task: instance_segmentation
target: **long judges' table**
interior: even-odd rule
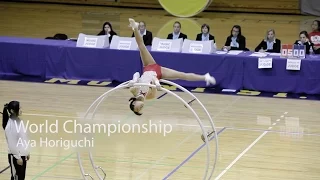
[[[39,81],[43,81],[52,78],[59,78],[83,80],[109,81],[114,80],[123,82],[129,80],[136,71],[142,72],[142,65],[138,51],[103,49],[77,48],[75,42],[24,38],[0,37],[0,79],[14,78],[23,79],[31,79]],[[179,71],[203,74],[208,72],[216,78],[218,83],[221,88],[232,89],[247,89],[274,92],[288,92],[314,94],[320,93],[320,56],[309,56],[301,62],[301,71],[290,71],[286,70],[286,60],[279,57],[273,57],[273,69],[258,69],[258,57],[249,56],[252,52],[244,52],[238,55],[220,54],[203,55],[199,54],[170,53],[160,52],[151,52],[157,63],[163,66],[174,69]],[[205,87],[205,82],[188,82],[180,80],[176,82],[183,86],[190,87]]]

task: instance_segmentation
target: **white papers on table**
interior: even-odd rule
[[[228,52],[224,51],[216,51],[216,54],[226,54]]]
[[[281,53],[267,53],[271,56],[281,56]]]
[[[256,52],[253,53],[249,56],[260,57],[265,57],[268,55],[266,53]]]
[[[228,54],[233,55],[237,55],[243,52],[242,50],[232,50],[228,52]]]

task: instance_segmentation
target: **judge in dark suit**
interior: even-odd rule
[[[226,40],[225,45],[223,48],[223,49],[230,50],[249,50],[246,47],[246,38],[242,35],[241,28],[239,25],[234,25],[232,29],[231,28],[230,36],[228,36]]]
[[[174,32],[169,34],[168,33],[167,39],[177,39],[182,38],[184,39],[182,40],[187,39],[187,35],[183,34],[180,30],[181,30],[181,23],[177,21],[176,21],[173,26],[174,28]]]
[[[109,39],[109,43],[111,43],[112,39],[113,36],[118,34],[116,32],[115,33],[112,27],[111,23],[107,22],[105,22],[102,27],[102,29],[98,35],[98,36],[101,35],[108,35]]]
[[[196,41],[208,41],[213,40],[215,43],[215,39],[214,36],[210,34],[210,29],[209,25],[205,24],[203,24],[201,28],[201,33],[197,34]]]
[[[280,53],[281,49],[281,42],[280,40],[276,38],[275,34],[275,30],[271,29],[269,30],[268,30],[265,37],[261,42],[255,49],[255,52],[265,52]]]
[[[140,34],[143,38],[144,44],[147,46],[151,46],[152,44],[153,37],[152,32],[151,32],[147,30],[146,29],[146,25],[144,21],[141,21],[139,24],[139,28],[138,26]],[[134,33],[133,32],[132,37],[134,37]]]
[[[313,47],[314,45],[311,41],[310,43],[309,33],[308,35],[307,31],[302,31],[301,33],[300,31],[299,37],[300,35],[300,40],[296,40],[294,44],[301,45],[305,45],[306,49],[306,54],[310,54],[310,50],[314,51]]]

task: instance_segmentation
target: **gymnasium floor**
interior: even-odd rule
[[[194,93],[204,104],[212,116],[218,131],[219,153],[215,170],[212,179],[243,179],[247,180],[264,179],[320,179],[320,148],[319,101],[256,97],[198,93]],[[203,143],[200,137],[201,131],[194,116],[177,100],[170,95],[162,95],[163,91],[158,93],[159,98],[149,102],[145,108],[143,116],[139,117],[132,114],[128,107],[128,100],[131,94],[126,90],[121,90],[103,102],[91,123],[146,124],[150,122],[172,126],[172,131],[164,136],[163,132],[147,134],[115,134],[95,133],[93,155],[96,165],[103,167],[108,179],[162,179],[170,175],[169,179],[201,179],[204,173],[206,161],[206,147],[201,148]],[[0,35],[37,37],[44,38],[62,30],[70,36],[76,37],[79,32],[98,32],[103,21],[114,18],[117,29],[121,35],[129,35],[130,31],[127,27],[127,18],[132,17],[145,20],[149,28],[161,37],[168,34],[175,18],[168,16],[162,11],[140,10],[124,10],[95,7],[56,6],[0,3],[0,16],[9,18],[0,18]],[[4,103],[17,98],[23,105],[23,119],[33,124],[40,124],[47,121],[50,125],[57,120],[61,131],[56,134],[36,133],[30,134],[30,139],[35,140],[39,143],[39,139],[47,137],[52,140],[65,139],[74,139],[78,137],[61,130],[63,124],[69,120],[79,120],[93,101],[99,96],[111,88],[107,87],[63,85],[44,83],[16,82],[11,81],[0,81],[0,102]],[[198,18],[199,24],[206,22],[213,25],[213,31],[222,37],[217,37],[217,41],[223,43],[233,24],[238,23],[242,25],[248,35],[248,47],[252,48],[261,41],[267,28],[275,28],[284,41],[292,42],[298,35],[301,28],[308,28],[313,17],[303,16],[288,16],[240,14],[204,13],[202,18]],[[37,147],[32,148],[31,159],[28,165],[27,179],[49,180],[54,179],[81,179],[79,168],[74,149],[65,149],[57,147]],[[7,148],[3,131],[0,131],[0,170],[7,167]],[[192,106],[203,120],[206,130],[210,130],[208,119],[195,102]],[[86,154],[81,153],[85,171],[96,177]],[[0,179],[9,179],[10,170],[7,170],[0,174]],[[210,143],[210,153],[214,156],[215,148],[214,138]],[[194,21],[183,20],[189,27],[199,26]],[[176,93],[186,100],[192,99],[185,94],[178,92]],[[159,17],[159,22],[151,21],[154,17]],[[73,128],[72,124],[68,123],[66,129]]]

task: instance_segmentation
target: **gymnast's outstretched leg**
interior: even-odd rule
[[[142,37],[139,32],[138,27],[139,24],[134,20],[130,18],[129,21],[132,28],[134,32],[134,35],[140,51],[140,55],[142,60],[143,66],[147,66],[152,64],[156,64],[155,60],[153,58],[147,49],[145,45]]]
[[[140,52],[141,59],[144,67],[143,71],[143,75],[139,78],[139,74],[138,72],[134,74],[133,79],[129,82],[134,83],[139,82],[141,83],[154,84],[158,87],[162,87],[161,86],[158,79],[163,79],[174,80],[179,79],[189,81],[205,81],[208,85],[212,84],[216,84],[215,78],[209,75],[209,73],[204,75],[200,75],[192,73],[186,73],[159,66],[155,61],[149,52],[144,44],[143,40],[138,30],[138,24],[134,20],[130,18],[129,21],[134,33],[135,38],[139,48]],[[132,111],[137,115],[141,115],[140,111],[141,111],[144,105],[144,99],[151,99],[155,98],[156,92],[156,88],[150,88],[146,86],[142,86],[140,87],[136,86],[134,87],[130,87],[130,91],[135,96],[129,100],[130,102],[129,106]]]
[[[200,75],[192,73],[187,73],[181,72],[167,68],[163,67],[161,67],[161,72],[163,80],[164,79],[173,80],[182,79],[180,80],[193,81],[206,81],[207,85],[216,83],[215,79],[208,74],[204,75]],[[140,51],[140,55],[144,66],[153,65],[151,64],[156,64],[155,60],[154,59],[149,52],[144,44],[143,40],[139,32],[138,27],[138,23],[134,20],[130,18],[129,21],[132,28],[134,32],[135,38],[138,45]]]
[[[207,85],[214,84],[216,84],[216,82],[215,78],[209,75],[209,73],[208,73],[204,75],[200,75],[192,73],[187,73],[181,72],[171,69],[163,67],[161,67],[162,77],[164,79],[173,80],[177,80],[179,79],[189,81],[206,81]]]

